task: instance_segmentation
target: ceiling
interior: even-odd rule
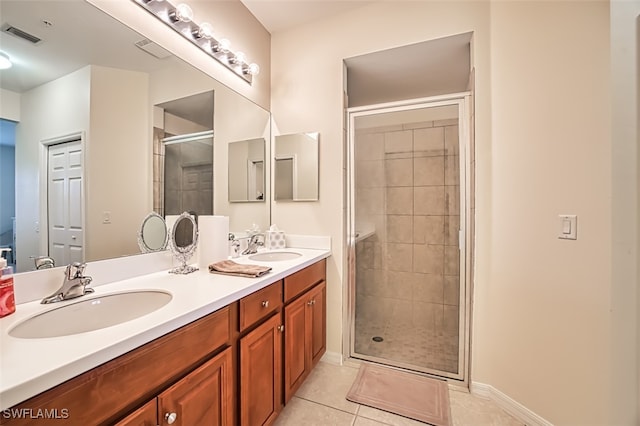
[[[15,61],[12,69],[0,71],[0,87],[20,93],[91,64],[149,72],[165,67],[168,62],[182,62],[174,56],[159,59],[135,46],[143,37],[83,0],[52,1],[48,0],[1,0],[0,5],[0,25],[4,28],[8,23],[44,40],[35,45],[2,31],[0,35],[0,48]],[[464,91],[468,84],[471,33],[467,33],[381,51],[345,59],[348,71],[349,106],[354,106]],[[241,0],[271,33],[278,32],[367,5],[379,0],[365,1],[293,0],[284,1],[270,0]],[[152,47],[160,48],[151,42]]]
[[[42,84],[70,73],[90,64],[147,72],[151,72],[167,65],[164,61],[177,60],[174,58],[158,59],[135,46],[143,37],[83,0],[50,1],[46,0],[1,0],[0,5],[0,50],[8,54],[14,63],[12,68],[0,71],[0,87],[19,93],[29,90]],[[8,25],[14,26],[43,40],[36,45],[8,33],[3,30]]]
[[[75,71],[90,64],[149,73],[168,67],[189,66],[157,45],[83,0],[52,1],[48,0],[1,0],[0,8],[0,50],[8,54],[15,64],[9,69],[0,71],[0,88],[18,93],[22,93]],[[212,129],[212,114],[205,114],[211,109],[213,93],[204,96],[191,98],[188,102],[178,100],[168,106],[172,113]],[[43,40],[34,44],[3,31],[9,24]],[[144,49],[135,45],[144,40]],[[0,143],[10,138],[0,137]]]
[[[284,1],[278,0],[240,0],[271,34],[279,32],[316,20],[322,19],[370,4],[380,0],[288,0]]]

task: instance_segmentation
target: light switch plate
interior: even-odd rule
[[[105,224],[111,224],[111,212],[109,211],[103,211],[103,218],[102,223]]]
[[[559,215],[559,233],[558,238],[562,239],[577,240],[577,215]]]

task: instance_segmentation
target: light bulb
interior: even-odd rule
[[[193,17],[193,11],[187,4],[183,3],[178,5],[177,5],[174,11],[170,12],[169,17],[174,23],[179,21],[184,22],[188,22],[192,21]]]
[[[11,67],[12,65],[12,63],[9,57],[9,56],[2,52],[0,52],[0,69],[7,69]]]
[[[248,67],[248,74],[255,76],[259,74],[260,70],[260,69],[259,65],[255,63],[251,63]]]
[[[220,50],[225,53],[229,51],[231,46],[231,42],[227,39],[221,39],[218,44]]]
[[[244,63],[246,59],[246,55],[242,52],[236,52],[235,55],[230,58],[230,63],[235,64],[240,64]]]
[[[205,23],[200,24],[200,26],[194,30],[193,29],[192,35],[197,39],[202,39],[200,38],[209,39],[213,37],[213,28],[211,24],[205,22]]]

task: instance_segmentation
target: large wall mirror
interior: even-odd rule
[[[232,142],[257,139],[270,140],[270,113],[166,51],[83,0],[48,1],[1,0],[0,5],[0,49],[15,61],[12,68],[0,72],[0,124],[0,246],[12,246],[18,273],[35,269],[34,256],[53,256],[58,267],[75,260],[92,261],[140,253],[136,238],[142,221],[153,210],[164,216],[187,210],[230,217],[230,229],[240,231],[256,225],[265,230],[269,224],[269,203],[230,203],[228,191],[228,145]],[[4,31],[9,25],[40,39],[36,44]],[[195,191],[209,191],[207,198],[196,194],[189,187],[195,181],[199,185]],[[166,200],[178,202],[177,207],[167,205]],[[269,164],[265,164],[265,177],[270,175]],[[268,193],[270,185],[265,181],[264,191]],[[58,196],[68,197],[61,204]],[[188,204],[196,198],[200,204]]]
[[[275,137],[274,174],[274,200],[279,201],[318,201],[319,185],[319,132],[281,135]]]

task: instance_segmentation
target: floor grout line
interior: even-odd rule
[[[359,404],[356,410],[356,413],[348,411],[317,401],[307,398],[299,396],[293,396],[303,400],[328,408],[345,413],[355,416],[357,416],[357,412],[359,407]]]

